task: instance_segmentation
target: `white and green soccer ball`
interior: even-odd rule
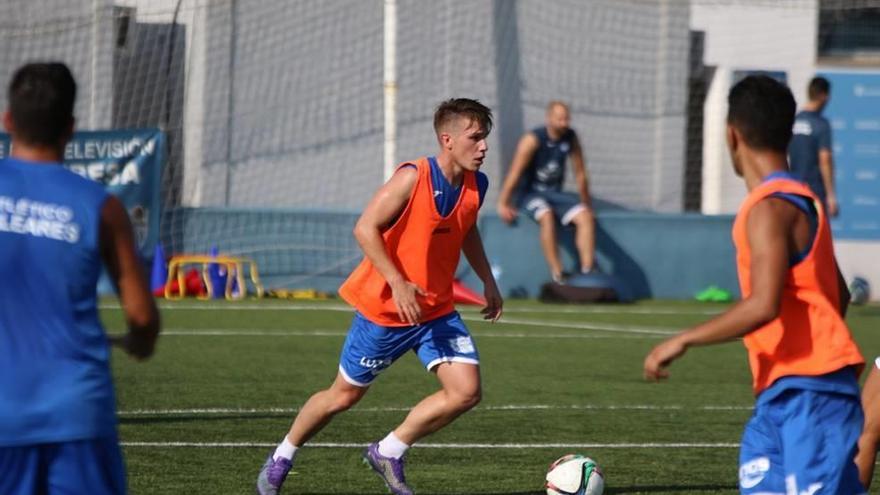
[[[560,458],[551,464],[546,477],[546,491],[548,495],[602,495],[604,488],[604,477],[597,463],[589,457],[574,454],[570,454]]]

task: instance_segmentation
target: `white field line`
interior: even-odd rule
[[[574,307],[549,305],[545,307],[506,308],[503,313],[571,314],[633,314],[656,315],[714,315],[720,313],[720,309],[691,309],[668,307],[588,306],[580,307]],[[341,311],[349,312],[353,311],[350,306],[342,304],[305,304],[293,303],[289,305],[283,305],[243,303],[227,303],[219,304],[207,302],[203,303],[160,304],[161,310],[189,310],[193,311],[206,310],[214,310],[237,311],[244,310],[267,311]],[[120,305],[116,303],[104,303],[99,305],[99,309],[120,309]],[[459,307],[459,311],[463,313],[474,313],[478,310]]]
[[[162,336],[247,336],[280,337],[345,337],[347,332],[336,330],[312,330],[304,331],[275,329],[203,328],[171,328],[162,331]],[[471,332],[478,339],[489,338],[514,339],[646,339],[659,338],[663,335],[645,334],[638,332],[633,335],[628,335],[628,330],[616,330],[611,334],[598,334],[588,333],[566,334],[527,333],[517,332]],[[122,335],[117,332],[110,335]]]
[[[666,327],[649,327],[613,324],[589,323],[579,323],[549,322],[533,320],[525,320],[505,318],[499,321],[505,324],[543,327],[591,330],[597,330],[611,332],[631,333],[653,335],[671,335],[675,333],[677,329]],[[484,321],[480,318],[462,317],[467,321]]]
[[[533,449],[537,448],[556,449],[694,449],[713,449],[740,448],[740,443],[490,443],[418,443],[417,448],[454,449]],[[173,447],[192,448],[274,448],[278,444],[267,442],[150,442],[124,441],[120,444],[125,447],[140,447],[169,448]],[[308,447],[327,448],[364,448],[368,444],[335,442],[316,442],[308,444]]]
[[[663,336],[675,334],[680,329],[668,327],[652,327],[599,323],[554,322],[535,320],[511,319],[504,319],[498,322],[499,327],[503,325],[525,326],[545,328],[559,328],[579,330],[591,330],[615,333]],[[481,322],[486,321],[481,318],[473,317],[463,317],[464,321],[477,322]],[[199,329],[178,329],[178,331],[197,332]],[[219,332],[222,329],[207,329],[207,331]],[[233,328],[228,330],[235,331],[247,331],[244,329],[237,329]],[[269,331],[264,329],[254,331]],[[474,335],[481,335],[479,332]]]
[[[721,405],[692,406],[639,404],[627,405],[561,405],[539,404],[509,404],[494,406],[479,406],[473,411],[529,411],[546,410],[553,411],[576,410],[616,411],[625,410],[666,411],[675,410],[719,411],[751,411],[753,406]],[[234,415],[296,414],[298,408],[181,408],[179,409],[145,409],[123,410],[118,412],[119,417],[164,416],[199,416]],[[349,413],[366,412],[405,412],[410,410],[412,406],[389,406],[385,407],[354,407]]]

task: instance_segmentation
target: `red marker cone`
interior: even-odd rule
[[[487,303],[484,298],[457,280],[454,280],[453,285],[453,299],[455,303],[485,306]]]

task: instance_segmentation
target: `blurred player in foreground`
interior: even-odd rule
[[[875,467],[877,448],[880,441],[880,357],[877,357],[865,382],[862,392],[862,401],[865,417],[864,427],[859,442],[859,447],[856,461],[859,471],[860,479],[867,491],[871,484]]]
[[[806,185],[791,178],[785,158],[795,113],[795,102],[787,87],[765,76],[749,76],[730,89],[727,140],[736,173],[744,178],[749,192],[732,227],[743,299],[723,314],[658,344],[644,360],[644,375],[651,381],[668,377],[667,366],[693,346],[714,344],[742,337],[747,348],[757,402],[741,441],[739,479],[740,493],[837,494],[863,494],[854,458],[863,420],[857,378],[865,363],[843,320],[849,296],[835,260],[829,223],[822,202]]]
[[[486,140],[492,126],[491,110],[473,99],[454,99],[443,102],[434,113],[434,127],[440,148],[439,155],[401,164],[389,181],[378,190],[359,219],[353,232],[365,254],[365,258],[340,288],[340,295],[357,310],[342,350],[337,378],[329,388],[313,395],[300,410],[284,440],[268,458],[257,479],[257,492],[263,495],[278,493],[293,463],[297,451],[339,413],[352,407],[365,395],[376,376],[412,349],[426,368],[437,376],[441,389],[416,404],[403,423],[381,440],[368,446],[363,458],[395,495],[412,494],[404,475],[404,454],[411,445],[453,421],[457,417],[475,406],[482,399],[478,351],[452,300],[453,277],[462,251],[482,282],[487,305],[483,310],[484,318],[495,322],[501,315],[502,300],[486,258],[476,219],[489,181],[479,170],[488,149]]]
[[[12,138],[11,156],[0,162],[0,493],[5,495],[72,494],[121,494],[126,492],[125,468],[117,438],[116,403],[109,365],[109,342],[98,316],[96,288],[103,261],[117,289],[130,331],[117,342],[132,356],[142,360],[152,355],[159,330],[159,316],[135,248],[133,232],[123,205],[100,185],[66,170],[61,164],[66,143],[73,136],[76,84],[68,68],[58,62],[20,67],[11,80],[3,123]]]

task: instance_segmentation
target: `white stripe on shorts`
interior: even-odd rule
[[[426,367],[427,370],[430,371],[436,366],[443,362],[459,362],[469,364],[479,365],[479,361],[476,359],[466,357],[456,356],[446,356],[432,360]]]
[[[576,215],[582,211],[586,210],[587,206],[582,203],[578,203],[578,204],[569,209],[563,216],[561,220],[561,225],[568,225]]]
[[[544,214],[551,210],[550,206],[544,198],[536,197],[528,201],[526,205],[526,209],[535,209],[533,216],[534,220],[538,221]]]
[[[348,375],[343,368],[341,364],[339,366],[339,371],[345,381],[353,385],[358,387],[365,388],[369,387],[371,385],[368,383],[362,383],[355,380]]]

